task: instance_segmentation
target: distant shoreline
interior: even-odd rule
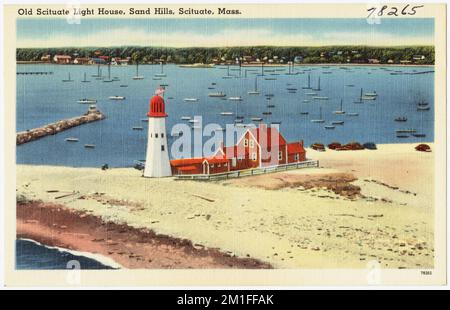
[[[350,63],[312,63],[308,64],[295,64],[294,67],[317,66],[360,66],[383,67],[387,66],[392,67],[434,67],[436,64],[388,64]],[[95,66],[99,64],[60,64],[52,63],[41,61],[16,61],[16,64],[48,64],[66,66]],[[195,64],[186,64],[168,63],[168,65],[175,65],[180,67],[189,68],[211,68],[223,66],[227,66],[227,64],[219,64],[212,66],[208,64],[203,64],[203,66],[195,66]],[[264,64],[264,67],[288,67],[288,64]],[[241,67],[252,67],[261,68],[262,64],[242,64]],[[138,64],[142,66],[145,65],[159,65],[156,63],[152,64]],[[123,67],[120,65],[114,65],[114,67]],[[230,64],[230,66],[239,66],[234,64]],[[130,64],[127,66],[132,66],[136,64]],[[106,64],[100,64],[103,65],[108,65]]]

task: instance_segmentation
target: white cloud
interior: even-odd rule
[[[93,34],[81,34],[74,36],[67,34],[60,34],[46,38],[38,37],[18,39],[17,47],[29,47],[100,46],[119,46],[126,45],[149,46],[186,47],[247,46],[267,45],[288,46],[309,46],[332,45],[372,45],[376,46],[391,45],[434,45],[433,37],[425,37],[405,36],[399,37],[386,33],[348,32],[329,32],[323,34],[318,38],[311,35],[299,33],[295,34],[275,33],[268,29],[242,29],[226,30],[212,34],[180,31],[171,33],[167,35],[159,32],[150,32],[129,28],[117,28],[97,32]]]

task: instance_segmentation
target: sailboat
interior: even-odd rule
[[[144,78],[144,77],[139,75],[139,72],[138,63],[136,63],[136,75],[131,79],[136,80],[143,80]]]
[[[257,89],[257,77],[255,77],[255,87],[253,91],[249,91],[248,94],[251,95],[259,95],[260,93]]]
[[[315,119],[311,120],[311,122],[316,123],[324,123],[325,121],[322,117],[322,107],[318,108],[320,109],[320,115],[319,119]]]
[[[304,87],[301,88],[305,89],[311,89],[310,80],[310,74],[308,74],[308,85]]]
[[[342,108],[343,102],[341,98],[340,105],[340,109],[336,111],[332,112],[335,114],[339,114],[337,115],[341,114],[345,114],[345,111],[343,111],[343,106]]]
[[[110,66],[112,65],[108,64],[108,79],[102,81],[105,82],[113,82],[113,80],[111,78],[111,68]]]
[[[356,104],[361,104],[363,103],[362,99],[363,95],[363,90],[361,87],[360,93],[359,100],[354,102]]]
[[[163,62],[160,62],[160,66],[161,70],[160,73],[155,74],[155,77],[166,77],[166,75],[163,70]]]
[[[234,77],[230,75],[230,65],[227,65],[227,75],[222,77],[224,79],[230,79]]]
[[[125,84],[121,84],[118,86],[123,88],[125,87],[128,87],[128,84],[123,83]],[[126,76],[125,72],[124,75],[123,79],[125,82]]]
[[[321,90],[320,83],[320,76],[318,79],[318,87],[315,89],[312,90],[316,91],[320,91]]]
[[[416,132],[411,134],[415,137],[421,138],[422,137],[426,137],[426,135],[427,134],[423,133],[423,114],[421,114],[420,131],[420,133],[418,133]]]
[[[81,82],[87,83],[85,82],[90,82],[90,80],[87,80],[86,77],[86,73],[84,73],[84,78]]]
[[[72,82],[75,81],[71,79],[71,76],[69,71],[68,75],[68,79],[63,79],[62,82]]]
[[[97,78],[101,77],[100,66],[101,65],[97,65],[97,74],[91,75],[91,77],[96,77]]]

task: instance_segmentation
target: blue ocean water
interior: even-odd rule
[[[27,269],[32,270],[41,269],[45,270],[56,269],[73,269],[73,265],[74,261],[81,269],[113,269],[112,267],[104,265],[100,262],[90,258],[78,255],[75,255],[65,251],[53,248],[49,248],[45,246],[29,240],[17,239],[16,242],[16,264],[15,262],[16,269],[21,270]]]
[[[145,158],[147,123],[141,122],[146,116],[149,100],[159,84],[168,84],[165,92],[168,130],[181,121],[182,116],[202,115],[203,124],[216,123],[224,127],[226,123],[234,123],[234,117],[219,115],[225,111],[235,112],[244,117],[243,123],[251,123],[251,117],[262,117],[266,123],[281,121],[280,130],[288,141],[304,140],[307,145],[315,142],[328,143],[335,141],[346,143],[350,141],[388,143],[430,142],[434,140],[434,73],[410,74],[419,72],[434,71],[434,67],[330,66],[308,66],[296,67],[293,75],[287,75],[288,67],[267,67],[263,76],[258,76],[258,89],[261,95],[250,95],[246,93],[254,89],[255,77],[261,73],[261,68],[243,67],[239,72],[232,66],[230,72],[236,78],[222,79],[227,73],[227,67],[205,68],[181,68],[175,65],[164,65],[164,72],[167,76],[158,81],[151,78],[161,70],[159,65],[139,65],[139,74],[145,76],[144,80],[132,80],[136,70],[135,66],[111,67],[111,77],[118,77],[120,81],[105,83],[92,77],[97,71],[97,66],[66,66],[47,64],[33,65],[17,65],[17,71],[53,71],[53,75],[17,75],[16,131],[20,131],[37,127],[62,119],[82,115],[89,105],[77,104],[80,98],[98,99],[97,107],[107,116],[105,120],[84,125],[50,136],[17,147],[17,163],[97,167],[105,163],[112,167],[130,167],[134,160]],[[308,74],[311,79],[311,87],[316,88],[320,76],[321,91],[314,91],[319,96],[327,96],[329,100],[314,100],[308,93],[313,91],[301,88],[307,84]],[[415,128],[427,137],[397,138],[395,130]],[[355,104],[359,97],[361,87],[366,92],[376,91],[378,95],[376,100]],[[209,97],[207,93],[222,91],[229,96],[241,96],[243,100],[238,102]],[[431,107],[429,111],[417,111],[417,103],[421,100],[427,101]],[[338,125],[332,130],[326,130],[323,126],[339,120],[344,121],[344,125]],[[325,124],[312,123],[310,119],[318,119],[321,106]],[[126,101],[112,101],[107,98],[114,95],[126,96]],[[346,115],[334,115],[333,111],[339,110],[341,98]],[[64,142],[67,137],[79,137],[79,143]],[[393,121],[398,116],[408,117],[407,122],[401,123]],[[198,102],[183,102],[186,97],[199,98]],[[95,149],[84,149],[83,144],[96,144]],[[74,82],[61,82],[70,74]],[[82,84],[84,72],[91,82]],[[269,93],[275,95],[268,101],[264,95]],[[142,126],[144,130],[131,130],[135,126]],[[289,92],[288,88],[297,88],[297,92]],[[358,116],[348,116],[350,112],[358,113]],[[105,65],[102,69],[104,77],[107,72]],[[262,115],[266,111],[271,111],[272,115]],[[268,108],[267,103],[274,104],[274,108]],[[118,86],[127,83],[126,89]],[[176,139],[170,138],[169,145]],[[300,112],[310,112],[302,116]]]

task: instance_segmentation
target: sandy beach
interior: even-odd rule
[[[57,243],[62,247],[109,256],[126,268],[366,268],[369,263],[378,262],[381,268],[427,268],[433,266],[434,248],[433,220],[434,216],[434,153],[415,152],[413,144],[378,145],[379,150],[317,152],[307,149],[307,157],[320,160],[320,168],[309,168],[223,181],[181,181],[173,178],[151,179],[141,177],[142,172],[131,168],[112,169],[104,171],[98,168],[79,168],[17,165],[17,198],[22,202],[17,205],[17,234],[46,244]]]

